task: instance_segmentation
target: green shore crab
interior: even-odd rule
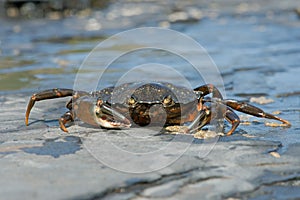
[[[236,129],[240,123],[239,116],[232,110],[235,110],[258,117],[281,121],[283,126],[291,126],[290,122],[272,114],[265,112],[259,108],[249,104],[250,103],[229,99],[223,99],[221,93],[214,85],[210,84],[203,85],[192,90],[185,87],[163,82],[151,82],[149,83],[125,83],[115,87],[110,87],[90,93],[82,91],[75,91],[71,89],[52,89],[43,91],[32,95],[28,104],[25,116],[25,124],[28,125],[29,114],[36,101],[65,97],[70,96],[72,97],[66,106],[68,110],[59,120],[60,127],[63,131],[68,132],[66,124],[78,119],[90,125],[107,128],[128,128],[134,125],[145,126],[151,124],[164,123],[163,126],[172,125],[181,125],[185,123],[190,123],[186,131],[189,132],[200,129],[211,122],[214,119],[218,117],[227,120],[231,125],[231,129],[225,134],[231,135]]]

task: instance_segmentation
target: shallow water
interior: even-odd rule
[[[253,12],[249,4],[249,10],[240,8],[242,5],[233,5],[229,2],[223,11],[217,3],[214,9],[209,5],[204,4],[204,8],[200,9],[200,4],[189,0],[188,3],[180,3],[176,5],[165,3],[170,7],[162,8],[159,2],[149,3],[142,2],[125,4],[119,2],[111,5],[103,10],[94,12],[87,16],[76,16],[58,20],[44,19],[37,19],[27,20],[2,18],[0,31],[1,45],[0,72],[0,87],[1,93],[12,93],[24,91],[33,91],[51,87],[73,87],[74,80],[80,66],[90,53],[100,42],[116,33],[132,28],[144,26],[163,26],[179,31],[191,37],[201,44],[208,52],[222,74],[225,81],[225,86],[230,87],[234,84],[233,94],[243,95],[245,88],[251,84],[251,88],[247,88],[247,93],[269,95],[272,89],[265,84],[264,78],[286,71],[284,79],[288,80],[290,75],[287,71],[298,67],[299,56],[299,20],[294,12],[287,10],[291,5],[287,8],[275,8],[271,11],[266,12],[263,7],[259,7]],[[170,53],[153,51],[139,51],[114,62],[118,66],[106,71],[108,81],[104,80],[102,87],[109,85],[109,80],[121,76],[134,66],[144,63],[151,62],[165,64],[178,70],[188,67],[186,63]],[[131,44],[121,44],[103,49],[101,53],[114,55],[135,47]],[[174,22],[176,14],[175,8],[188,15],[198,12],[199,17],[195,19],[191,16],[183,21],[178,17],[178,22]],[[87,78],[97,70],[105,70],[101,65],[101,61],[97,60],[92,70],[80,70]],[[203,83],[201,79],[192,72],[185,75],[194,87]],[[288,92],[294,92],[287,80]],[[136,10],[131,10],[130,4],[136,6]],[[193,54],[187,47],[186,54]],[[188,71],[184,69],[179,72],[183,73]],[[121,13],[115,12],[121,8]],[[150,20],[145,16],[151,16]]]

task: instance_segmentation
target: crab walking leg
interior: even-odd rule
[[[232,134],[236,129],[239,126],[240,122],[239,116],[231,109],[228,106],[227,109],[225,113],[225,119],[229,122],[230,122],[232,126],[230,130],[228,131],[226,135],[228,136]]]
[[[209,94],[212,94],[212,98],[216,98],[223,99],[223,97],[221,93],[214,85],[210,84],[205,84],[207,85],[203,85],[194,89],[195,92],[200,92],[202,97],[203,97]]]
[[[28,104],[25,116],[25,124],[28,125],[28,121],[30,113],[30,112],[36,101],[44,100],[49,99],[59,98],[63,97],[72,96],[74,91],[71,89],[61,89],[55,88],[57,89],[52,89],[43,91],[39,93],[33,94],[30,99]]]
[[[288,121],[278,117],[272,114],[264,112],[263,110],[259,108],[249,104],[248,103],[234,100],[222,100],[223,103],[228,106],[234,109],[235,110],[248,114],[258,117],[263,118],[271,119],[280,121],[288,127],[292,124]]]
[[[61,130],[65,131],[63,132],[68,132],[68,131],[65,126],[65,124],[70,123],[68,122],[72,122],[74,121],[74,117],[71,111],[66,112],[62,117],[61,115],[61,118],[59,119],[59,123]]]

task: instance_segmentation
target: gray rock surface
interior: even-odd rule
[[[251,133],[253,138],[242,135],[241,131],[236,132],[233,136],[220,138],[208,155],[203,157],[199,154],[206,144],[208,149],[211,143],[205,143],[201,140],[196,139],[182,155],[178,155],[176,151],[168,153],[164,152],[166,156],[175,158],[173,162],[157,171],[137,174],[118,171],[123,167],[113,166],[115,169],[96,160],[98,152],[91,150],[89,140],[93,140],[95,144],[100,145],[105,141],[114,142],[121,144],[125,140],[130,147],[128,153],[145,151],[146,142],[135,141],[133,137],[124,137],[123,133],[130,132],[122,130],[122,134],[117,131],[111,131],[76,125],[69,128],[70,134],[63,133],[58,127],[54,117],[49,127],[43,117],[51,118],[52,114],[40,113],[44,116],[38,116],[33,111],[30,126],[25,127],[23,114],[26,103],[25,99],[19,95],[12,96],[6,96],[2,103],[1,116],[1,142],[0,146],[1,184],[1,194],[7,199],[33,198],[38,199],[151,199],[200,199],[243,198],[255,198],[260,195],[277,198],[281,196],[290,198],[299,197],[298,187],[299,187],[300,170],[299,147],[298,143],[287,146],[283,152],[283,143],[279,140],[271,139],[274,132],[287,137],[299,137],[292,132],[297,131],[297,124],[289,129],[273,128],[266,132],[256,135]],[[172,135],[164,135],[154,136],[145,132],[140,134],[154,142],[147,145],[154,149],[172,143]],[[119,159],[118,155],[110,155],[110,151],[115,152],[113,144],[109,150],[100,153],[108,154],[112,159]],[[269,129],[262,125],[252,125],[249,129],[256,131],[258,126],[262,129]],[[37,108],[47,110],[54,105],[38,105]],[[141,158],[149,159],[156,163],[156,158],[141,154]],[[131,166],[130,159],[125,164],[140,171],[142,166]],[[273,157],[269,152],[278,152],[280,157]],[[184,144],[183,140],[175,142]],[[187,134],[182,137],[192,137]],[[57,113],[60,109],[56,110],[52,113]],[[138,128],[135,133],[139,134]]]

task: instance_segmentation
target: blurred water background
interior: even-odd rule
[[[41,1],[8,1],[1,1],[0,36],[0,94],[35,91],[55,87],[61,87],[72,88],[76,74],[81,64],[90,52],[98,43],[112,35],[128,29],[147,26],[169,28],[186,34],[200,43],[208,52],[218,67],[225,81],[225,87],[229,90],[237,83],[234,94],[242,94],[244,89],[243,81],[250,80],[246,85],[249,93],[269,93],[273,91],[266,87],[259,86],[263,79],[257,79],[257,75],[266,79],[269,75],[289,69],[298,71],[299,63],[299,39],[300,33],[299,6],[296,1],[252,1],[248,3],[239,0],[217,1],[190,0],[184,1],[164,1],[150,0],[146,1],[132,0],[120,1],[116,0],[106,1],[85,0]],[[184,67],[185,63],[175,62],[173,57],[160,52],[149,51],[139,54],[139,59],[150,61],[163,55],[167,64],[180,66]],[[134,65],[137,59],[136,54],[134,58],[129,58],[119,63],[119,68],[110,72],[112,77],[117,76],[125,72],[128,65]],[[106,51],[112,52],[127,49],[126,45],[111,47]],[[188,77],[193,86],[197,84],[197,79],[192,73]],[[84,71],[87,75],[94,72]],[[249,90],[249,84],[253,84]],[[257,71],[264,72],[258,74]]]
[[[253,97],[267,97],[273,101],[263,108],[269,111],[281,111],[281,117],[288,119],[294,124],[299,124],[300,118],[299,112],[300,100],[299,94],[300,28],[299,6],[297,1],[277,1],[271,0],[246,2],[239,0],[215,1],[193,0],[183,1],[132,0],[118,1],[66,0],[62,1],[1,1],[0,36],[0,90],[1,98],[5,100],[5,95],[18,95],[29,96],[35,92],[51,88],[73,88],[79,74],[81,87],[89,90],[100,89],[114,84],[132,68],[139,66],[130,77],[142,79],[150,74],[151,68],[145,69],[140,65],[151,63],[156,63],[171,67],[183,75],[192,87],[202,85],[205,78],[191,70],[190,63],[171,53],[161,50],[146,49],[129,53],[113,62],[107,71],[100,61],[108,55],[113,57],[138,45],[127,41],[108,46],[95,55],[97,63],[92,59],[87,59],[94,48],[101,42],[120,32],[135,28],[152,27],[168,28],[187,35],[204,47],[215,64],[220,73],[222,84],[217,85],[226,97],[249,101]],[[163,70],[160,77],[171,83],[182,85],[184,81],[165,70]],[[193,55],[194,51],[189,49],[183,42],[181,46],[187,55],[192,55],[202,61],[201,55]],[[105,77],[98,82],[98,75],[105,71]],[[153,35],[151,39],[155,41],[155,37],[160,37]],[[296,125],[295,130],[300,130]],[[146,42],[150,39],[145,37]]]

